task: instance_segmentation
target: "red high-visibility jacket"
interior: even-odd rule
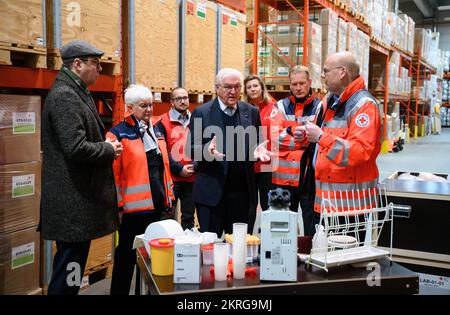
[[[270,116],[277,101],[273,100],[268,103],[261,102],[258,106],[261,121],[262,135],[262,141],[270,139],[271,118]],[[259,173],[262,171],[272,171],[271,165],[271,161],[267,162],[256,161],[254,167],[255,173]],[[271,146],[270,140],[267,145],[267,148],[270,152]]]
[[[316,212],[321,212],[322,201],[329,211],[331,206],[324,200],[331,200],[333,209],[339,211],[354,210],[374,205],[379,172],[375,161],[381,149],[381,122],[378,102],[364,87],[364,80],[359,77],[345,89],[338,102],[334,104],[327,104],[332,98],[325,98],[323,102],[325,110],[322,128],[323,133],[318,143],[315,165],[316,193],[314,208]]]
[[[128,115],[125,120],[112,128],[107,133],[106,137],[115,140],[119,140],[123,146],[123,153],[114,161],[113,166],[119,207],[123,207],[123,213],[140,212],[154,210],[149,175],[147,158],[143,143],[141,139],[139,128],[131,116]],[[164,169],[163,175],[165,191],[165,207],[171,207],[174,199],[173,185],[170,173],[168,153],[164,137],[157,137],[158,146],[162,154]],[[152,124],[157,123],[152,117]]]
[[[160,122],[164,129],[163,131],[167,143],[167,147],[169,154],[169,158],[171,169],[171,173],[173,181],[178,182],[194,182],[195,178],[195,174],[188,177],[184,177],[180,176],[175,172],[175,168],[181,172],[183,166],[189,164],[194,163],[184,154],[185,150],[186,138],[189,131],[189,124],[185,127],[177,120],[171,119],[169,112],[168,112],[160,116]]]
[[[285,109],[290,104],[294,104],[295,100],[293,96],[288,97],[277,102],[274,108],[276,109],[271,113],[272,123],[271,131],[272,145],[272,150],[278,157],[278,161],[275,162],[276,166],[272,176],[272,184],[299,187],[300,171],[300,164],[302,156],[309,143],[305,140],[301,143],[295,142],[292,135],[296,126],[303,125],[308,121],[315,123],[321,107],[321,101],[312,95],[303,102],[295,104],[294,115],[287,115]],[[287,131],[290,126],[291,134]]]

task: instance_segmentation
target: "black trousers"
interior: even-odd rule
[[[225,191],[221,200],[217,206],[213,207],[200,204],[196,204],[198,217],[200,226],[200,232],[215,232],[220,238],[223,232],[230,234],[232,233],[233,223],[241,222],[248,224],[248,231],[253,231],[254,221],[254,215],[250,216],[249,193],[247,192],[229,192]]]
[[[259,201],[262,211],[266,211],[269,207],[269,203],[268,194],[270,190],[274,189],[274,185],[272,183],[272,173],[266,172],[255,173],[256,176],[257,186],[259,194]]]
[[[51,280],[48,289],[48,295],[78,295],[86,264],[91,241],[81,242],[68,242],[56,241],[57,250],[53,260],[53,270]]]
[[[313,194],[302,193],[298,187],[278,185],[276,186],[289,191],[291,195],[291,199],[290,210],[297,213],[299,204],[300,204],[302,211],[302,215],[304,227],[304,232],[305,236],[313,236],[315,232],[313,217],[314,211],[314,203],[315,195]]]
[[[156,210],[149,213],[132,213],[124,214],[119,229],[119,243],[115,250],[113,271],[110,294],[115,295],[128,295],[129,293],[133,274],[136,263],[136,251],[132,249],[133,242],[136,235],[143,234],[149,224],[160,220],[161,214],[160,210]]]
[[[174,189],[175,199],[180,202],[181,218],[181,225],[184,230],[193,228],[194,226],[195,205],[192,199],[193,182],[183,182],[174,182]]]

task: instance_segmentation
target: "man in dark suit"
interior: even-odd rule
[[[242,86],[242,75],[238,70],[226,68],[222,70],[217,74],[215,83],[217,98],[195,109],[192,114],[190,122],[190,134],[186,148],[186,152],[194,161],[196,176],[193,189],[193,199],[196,205],[201,232],[209,231],[217,233],[220,238],[223,232],[232,234],[232,224],[236,222],[248,223],[248,232],[252,231],[256,214],[257,196],[254,168],[254,161],[253,152],[258,143],[259,136],[260,118],[257,108],[239,100]]]
[[[53,272],[47,294],[77,294],[85,268],[91,240],[110,234],[118,228],[118,211],[112,163],[122,152],[122,145],[118,142],[104,139],[105,128],[98,114],[92,96],[86,87],[95,84],[101,70],[99,58],[103,53],[93,46],[83,41],[73,41],[61,48],[61,55],[64,64],[56,80],[45,101],[42,118],[42,138],[43,160],[41,209],[41,232],[44,240],[55,240],[57,248],[53,263]]]

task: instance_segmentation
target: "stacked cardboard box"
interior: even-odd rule
[[[339,18],[338,21],[337,43],[336,51],[339,52],[345,51],[347,47],[347,37],[348,27],[348,23],[343,20],[344,19]]]
[[[333,11],[329,9],[325,9],[321,11],[320,16],[319,22],[322,28],[322,61],[324,62],[327,56],[332,54],[336,52],[337,44],[338,15]]]
[[[357,47],[358,37],[358,30],[356,25],[352,23],[348,23],[347,32],[347,39],[346,50],[350,51],[351,52],[356,53],[357,51],[358,45]]]
[[[26,294],[39,288],[40,271],[39,235],[36,231],[39,220],[39,214],[41,190],[40,137],[41,129],[40,124],[41,118],[41,98],[37,96],[29,96],[0,94],[0,151],[0,215],[2,219],[0,223],[0,294]]]
[[[0,235],[0,294],[4,295],[17,294],[27,294],[34,291],[39,288],[40,258],[40,234],[36,231],[36,227],[32,227],[27,229],[18,231],[11,233]]]
[[[258,40],[258,75],[269,77],[276,76],[288,76],[290,68],[294,65],[302,64],[304,52],[304,27],[297,24],[285,24],[281,25],[266,25],[260,29],[271,39],[275,46],[261,33]],[[309,21],[307,35],[307,46],[308,52],[307,63],[309,67],[314,87],[321,88],[320,70],[322,65],[322,29],[320,25]],[[288,84],[288,78],[265,78],[266,84]],[[278,11],[277,15],[272,18],[284,19],[291,16],[285,17]]]

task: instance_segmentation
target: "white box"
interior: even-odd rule
[[[174,249],[174,274],[173,279],[174,283],[201,283],[201,259],[200,242],[196,243],[192,242],[188,242],[175,240]]]

